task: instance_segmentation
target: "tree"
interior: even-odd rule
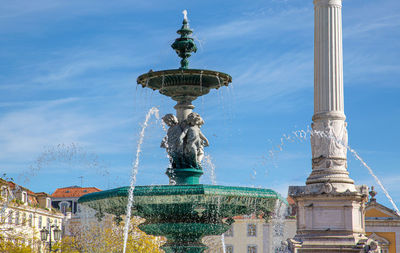
[[[33,253],[35,252],[32,247],[34,245],[28,245],[24,242],[26,242],[27,235],[20,231],[21,232],[15,232],[14,230],[10,229],[5,230],[3,228],[0,234],[0,252],[27,253]],[[39,241],[34,239],[30,242],[34,244],[35,244],[36,248],[40,245]]]
[[[69,236],[64,236],[62,242],[54,246],[60,248],[63,253],[81,253],[85,252],[94,253],[120,253],[123,248],[123,237],[124,239],[123,223],[117,225],[114,221],[111,216],[105,216],[101,222],[94,220],[82,220],[74,224],[69,227]],[[146,234],[138,229],[138,225],[144,221],[144,220],[138,217],[131,218],[131,225],[128,233],[127,252],[144,253],[159,253],[163,252],[159,247],[165,240],[152,236]]]

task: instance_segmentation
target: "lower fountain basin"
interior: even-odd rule
[[[261,215],[267,220],[276,208],[277,201],[287,203],[278,192],[268,189],[194,184],[196,185],[169,185],[137,186],[134,190],[134,200],[132,212],[136,215],[146,219],[146,222],[138,226],[141,230],[149,234],[159,236],[165,236],[168,241],[162,248],[167,252],[202,252],[207,248],[201,242],[201,238],[208,235],[220,235],[228,230],[233,221],[233,216],[254,214]],[[82,196],[78,203],[91,207],[101,213],[109,213],[119,216],[125,214],[129,192],[129,186],[93,193]]]

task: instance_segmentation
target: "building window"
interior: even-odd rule
[[[22,192],[22,202],[25,203],[27,202],[27,193],[26,192]]]
[[[26,217],[26,213],[23,213],[22,216],[22,225],[24,226],[28,223],[25,221],[27,221]]]
[[[9,211],[8,216],[8,223],[11,224],[12,224],[13,220],[13,212],[11,211]]]
[[[276,223],[273,228],[274,230],[274,236],[283,236],[284,226],[282,223]]]
[[[18,211],[17,210],[15,220],[15,224],[18,225],[20,224],[20,212]]]
[[[225,253],[234,253],[234,249],[232,245],[226,245],[225,248],[226,246],[225,250],[226,248]]]
[[[247,253],[257,253],[257,246],[253,245],[248,245],[247,248]]]
[[[40,230],[42,227],[42,216],[39,216],[38,227]]]
[[[48,198],[46,200],[46,208],[50,209],[51,207],[51,200],[52,199]]]
[[[33,221],[33,215],[31,214],[29,215],[29,219],[28,223],[29,227],[32,227]]]
[[[49,217],[48,219],[47,217],[47,227],[50,227],[51,222]]]
[[[67,202],[62,202],[58,205],[60,206],[60,211],[65,215],[67,211],[68,206],[69,208],[69,203]]]
[[[233,231],[233,226],[231,226],[228,231],[227,230],[224,234],[224,236],[229,237],[233,237],[234,236]]]
[[[256,224],[248,224],[247,227],[247,236],[252,237],[256,237],[257,235],[257,229]]]
[[[7,191],[7,187],[5,186],[4,185],[1,189],[1,198],[2,196],[3,200],[7,200],[7,194],[8,196]]]

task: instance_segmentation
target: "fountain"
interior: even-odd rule
[[[99,218],[104,213],[115,214],[120,221],[120,216],[130,213],[145,218],[146,222],[140,225],[140,229],[150,235],[167,237],[167,243],[161,247],[167,253],[182,253],[186,252],[195,253],[203,252],[207,248],[201,241],[202,237],[210,235],[220,235],[227,231],[235,220],[231,217],[239,215],[262,214],[266,220],[271,216],[277,204],[285,204],[286,200],[273,190],[257,188],[210,185],[200,184],[199,180],[203,172],[201,164],[204,154],[204,147],[209,145],[207,138],[203,135],[200,129],[204,122],[200,115],[192,111],[195,107],[191,104],[195,99],[223,86],[227,86],[233,79],[227,74],[211,70],[189,69],[189,63],[188,58],[198,49],[190,35],[192,31],[189,27],[187,16],[184,11],[183,26],[176,32],[180,35],[171,46],[182,59],[180,69],[175,69],[149,72],[138,77],[137,81],[142,87],[157,90],[162,94],[171,98],[176,101],[176,115],[168,114],[164,116],[163,120],[168,127],[167,136],[162,140],[161,147],[166,149],[171,165],[166,172],[171,184],[165,185],[123,187],[85,195],[79,199],[79,203],[90,207],[96,210]],[[129,200],[128,211],[126,210],[130,190],[133,194],[133,198]]]

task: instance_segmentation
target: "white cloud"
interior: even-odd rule
[[[303,8],[289,8],[278,12],[262,13],[259,15],[254,15],[237,18],[228,22],[216,25],[203,29],[198,30],[199,37],[206,41],[227,40],[239,37],[247,36],[258,37],[261,35],[266,36],[271,33],[279,32],[298,31],[312,27],[312,19],[307,18],[312,15],[309,9]]]

